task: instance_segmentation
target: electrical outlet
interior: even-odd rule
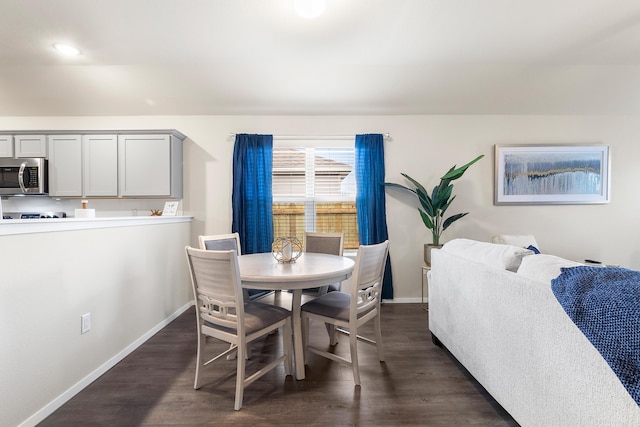
[[[81,316],[81,334],[83,334],[89,332],[91,328],[91,313],[87,313]]]

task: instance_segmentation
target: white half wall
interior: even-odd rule
[[[429,187],[437,183],[440,176],[454,164],[460,165],[484,153],[486,157],[471,168],[455,185],[456,199],[450,209],[450,213],[471,212],[468,216],[451,226],[443,235],[444,241],[462,237],[488,241],[496,233],[534,234],[543,252],[577,260],[589,258],[640,270],[640,248],[635,241],[640,235],[640,225],[635,219],[640,203],[637,193],[637,166],[640,160],[640,116],[523,116],[511,115],[489,116],[458,116],[188,116],[0,118],[0,130],[65,129],[176,129],[188,136],[184,146],[184,215],[193,215],[192,243],[198,234],[228,233],[231,228],[231,188],[233,141],[228,135],[236,132],[308,135],[371,133],[389,133],[391,137],[386,143],[386,181],[402,182],[401,172],[407,173]],[[604,143],[611,147],[611,203],[604,205],[494,206],[493,148],[495,144],[539,144],[545,143]],[[420,220],[415,199],[396,192],[387,191],[387,213],[396,301],[419,301],[420,295],[423,244],[431,241],[431,236]]]
[[[139,220],[144,225],[0,236],[0,366],[0,426],[34,425],[140,344],[191,303],[193,299],[184,248],[190,241],[190,221],[156,224]],[[91,330],[81,335],[81,315],[91,313]]]

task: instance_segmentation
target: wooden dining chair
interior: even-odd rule
[[[198,339],[194,389],[198,389],[202,386],[203,367],[237,351],[236,365],[236,388],[234,409],[238,410],[242,407],[244,388],[284,362],[286,375],[292,375],[292,336],[290,311],[283,308],[257,302],[244,302],[236,250],[214,251],[185,247],[195,301]],[[282,327],[283,354],[251,375],[246,376],[247,351],[248,343],[273,332]],[[229,343],[231,347],[208,361],[204,361],[204,349],[207,336]]]
[[[320,296],[302,305],[301,312],[305,357],[311,352],[346,365],[352,368],[355,384],[360,385],[357,344],[358,340],[377,346],[378,359],[383,363],[384,359],[380,322],[380,309],[382,286],[386,261],[388,254],[388,241],[374,245],[360,245],[356,260],[349,293],[341,292],[330,292]],[[311,318],[348,331],[350,346],[350,359],[329,352],[309,344],[309,324]],[[364,323],[374,320],[375,340],[358,335],[358,330]]]
[[[343,251],[344,233],[340,232],[305,232],[304,239],[304,252],[329,254],[343,256]],[[307,295],[318,296],[325,294],[329,291],[340,290],[340,283],[328,285],[321,287],[306,289],[302,292]]]

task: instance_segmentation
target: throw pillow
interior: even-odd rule
[[[536,254],[541,254],[541,253],[538,249],[538,248],[532,245],[529,245],[526,249],[530,250]]]
[[[534,236],[532,235],[518,235],[498,234],[492,238],[493,243],[504,244],[515,246],[518,246],[524,248],[528,248],[528,246],[533,246],[538,249],[540,248]]]

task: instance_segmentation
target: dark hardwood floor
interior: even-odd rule
[[[196,342],[194,308],[190,309],[42,422],[40,426],[276,426],[284,425],[381,426],[415,425],[426,426],[517,426],[516,422],[492,399],[446,351],[433,345],[427,325],[428,315],[419,304],[384,304],[382,308],[383,335],[386,363],[378,363],[375,348],[363,343],[359,344],[362,386],[356,388],[349,368],[312,354],[306,367],[306,380],[298,381],[284,375],[284,367],[279,367],[245,389],[243,409],[233,411],[235,379],[235,361],[220,361],[208,366],[205,372],[205,385],[199,390],[193,389]],[[280,335],[274,334],[254,344],[252,357],[248,364],[248,372],[269,361],[269,355],[280,350]],[[311,341],[329,344],[324,325],[312,323]],[[335,353],[349,353],[347,338],[343,336],[335,349]],[[213,341],[207,347],[219,351],[225,348],[225,344]]]

